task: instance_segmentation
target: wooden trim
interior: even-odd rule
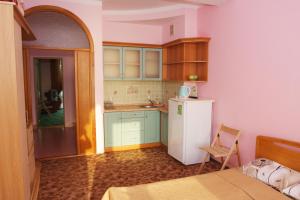
[[[256,140],[256,158],[266,158],[277,162],[285,166],[295,170],[300,171],[300,144],[299,142],[291,141],[283,139],[264,136],[258,136]]]
[[[77,96],[76,107],[77,125],[76,130],[77,128],[77,134],[78,154],[91,154],[95,153],[96,147],[95,129],[93,121],[95,117],[94,108],[94,99],[93,92],[94,88],[90,86],[94,81],[93,74],[90,70],[86,70],[91,64],[91,59],[90,52],[79,51],[75,51],[75,64],[76,78],[75,76],[76,84],[76,88],[75,86]]]
[[[161,145],[160,141],[159,143],[149,143],[143,144],[131,145],[115,147],[107,147],[105,148],[105,152],[110,152],[121,151],[125,151],[139,149],[147,148],[160,147]]]
[[[88,39],[90,48],[89,47],[90,55],[89,73],[91,77],[91,79],[89,84],[89,88],[87,88],[90,92],[90,101],[92,106],[91,108],[91,112],[89,111],[85,111],[90,113],[92,128],[93,139],[92,143],[96,144],[95,116],[95,99],[94,73],[95,75],[94,68],[94,44],[92,36],[88,28],[85,24],[78,16],[67,10],[63,8],[55,6],[47,5],[40,5],[42,6],[37,6],[30,8],[25,11],[25,16],[28,16],[34,13],[39,12],[54,12],[62,14],[74,20],[83,30],[85,32]],[[79,138],[80,137],[77,137],[77,153],[84,152],[84,150],[83,149],[79,149],[80,146],[78,144],[80,143]],[[71,51],[87,51],[87,49],[63,49],[67,51],[73,50]],[[94,144],[93,152],[96,153],[96,148]],[[76,99],[78,99],[77,94],[76,95]],[[76,52],[75,54],[75,60],[76,58]],[[79,123],[76,123],[77,127]],[[54,48],[53,50],[57,49],[58,48]],[[46,49],[52,49],[50,48],[46,47],[48,48]],[[41,49],[40,46],[39,49]],[[90,153],[85,153],[88,154]],[[77,135],[78,136],[78,132]]]
[[[32,126],[33,121],[32,120],[32,99],[31,84],[30,84],[32,79],[30,71],[29,54],[29,52],[27,48],[23,48],[23,64],[24,82],[24,89],[25,101],[25,105],[26,111],[25,109],[26,115],[26,124],[27,128],[31,126]]]
[[[27,45],[23,45],[23,48],[31,49],[46,50],[51,50],[66,51],[91,51],[90,49],[86,48],[69,48],[53,47],[39,46]]]
[[[78,107],[79,97],[78,95],[75,95],[75,100],[76,114],[75,119],[76,117],[76,144],[77,154],[80,155],[80,149],[79,151],[80,147],[80,139],[79,134],[80,136],[78,129],[79,131],[79,116],[77,115],[78,111]],[[74,53],[74,61],[75,77],[75,93],[77,93],[78,87],[78,83],[77,79],[78,75],[78,54],[76,50]]]
[[[71,158],[75,158],[89,155],[89,154],[83,155],[84,154],[79,154],[77,155],[73,155],[63,156],[49,157],[39,158],[39,161],[43,161],[54,160],[60,159]],[[91,155],[95,155],[93,154],[91,154]]]
[[[153,44],[137,43],[118,42],[108,41],[103,41],[103,46],[107,46],[130,47],[151,48],[161,48],[166,47],[183,43],[187,43],[192,42],[190,43],[203,42],[209,42],[210,40],[210,38],[206,37],[196,37],[194,38],[183,38],[172,41],[161,45],[157,44]]]
[[[184,38],[178,39],[164,44],[161,46],[166,47],[176,45],[184,43],[190,43],[205,42],[209,42],[210,40],[210,38],[204,37],[197,37],[193,38]]]
[[[162,48],[162,45],[154,44],[137,43],[132,43],[120,42],[104,41],[103,42],[103,46],[109,46],[126,47],[131,47],[148,48]]]
[[[35,175],[34,179],[33,186],[31,193],[31,200],[36,200],[38,199],[38,195],[40,182],[40,178],[41,164],[40,162],[36,160],[36,164]]]
[[[36,38],[31,29],[28,23],[22,14],[17,6],[18,5],[14,5],[14,17],[15,19],[21,27],[22,29],[22,39],[28,41],[36,40]]]

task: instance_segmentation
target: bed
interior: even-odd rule
[[[236,168],[217,172],[189,177],[140,185],[128,187],[112,187],[107,190],[102,199],[103,200],[194,200],[198,199],[213,200],[232,200],[236,199],[243,200],[264,199],[262,200],[290,199],[290,198],[262,182],[243,174],[241,170]],[[288,167],[294,170],[300,171],[300,143],[285,140],[276,138],[262,136],[258,136],[256,143],[256,158],[266,158],[275,161]]]

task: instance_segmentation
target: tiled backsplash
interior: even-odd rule
[[[107,101],[112,100],[114,104],[139,104],[148,103],[148,96],[150,96],[152,100],[159,101],[157,102],[162,102],[162,82],[158,81],[105,81],[104,84],[104,100]]]
[[[171,82],[162,82],[163,88],[163,103],[166,104],[168,103],[168,99],[178,96],[179,87],[184,83],[180,82],[173,81]]]
[[[151,81],[117,81],[104,81],[104,101],[108,101],[112,100],[114,104],[141,104],[148,103],[148,96],[150,96],[152,100],[159,101],[157,102],[166,104],[169,98],[177,96],[179,86],[183,83],[179,82],[173,82]]]

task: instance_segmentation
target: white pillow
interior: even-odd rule
[[[300,200],[300,183],[296,183],[298,184],[295,184],[284,189],[283,192],[285,194],[297,200]]]
[[[283,182],[286,176],[291,174],[292,170],[283,166],[276,162],[264,158],[260,158],[253,161],[244,166],[243,167],[243,173],[249,176],[257,179],[279,190],[280,190],[284,189],[281,187],[285,184]]]
[[[284,189],[293,185],[297,183],[300,183],[300,173],[295,171],[292,171],[292,172],[289,176],[285,177],[285,178],[283,182],[282,188]]]

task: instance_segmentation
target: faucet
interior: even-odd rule
[[[148,95],[148,100],[152,106],[156,103],[152,100],[151,99],[150,95],[149,97]]]

